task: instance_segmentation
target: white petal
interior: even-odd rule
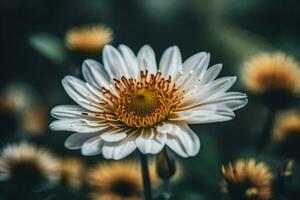
[[[179,122],[174,123],[170,122],[168,122],[157,128],[158,131],[163,133],[167,133],[167,144],[169,148],[170,148],[178,154],[183,157],[195,156],[199,151],[200,149],[200,142],[198,137],[185,123]]]
[[[202,103],[207,99],[214,96],[227,91],[235,82],[236,81],[236,77],[222,77],[201,87],[200,88],[196,87],[192,90],[186,93],[186,94],[183,100],[182,105],[180,105],[180,109],[187,109],[191,107],[194,107],[201,104]]]
[[[248,102],[247,95],[243,93],[237,92],[226,92],[224,93],[220,93],[220,94],[207,99],[202,103],[202,105],[215,104],[221,104],[231,109],[232,110],[236,110],[241,108],[247,104]]]
[[[179,48],[176,46],[172,46],[174,47],[169,47],[163,54],[159,64],[159,69],[164,77],[167,78],[170,76],[175,77],[177,77],[178,74],[182,72],[182,63],[181,54]]]
[[[73,118],[86,118],[86,116],[81,113],[90,112],[77,105],[60,105],[55,107],[51,110],[51,115],[54,117],[58,119]]]
[[[92,111],[97,112],[101,112],[100,99],[90,92],[90,91],[87,87],[84,82],[77,78],[72,76],[67,76],[62,80],[62,84],[65,90],[68,94],[76,103],[85,108]]]
[[[135,79],[138,79],[139,75],[140,72],[138,63],[137,59],[135,55],[130,48],[125,45],[121,44],[123,45],[119,45],[119,49],[123,57],[123,58],[128,70],[129,76]]]
[[[110,83],[110,79],[104,68],[101,64],[94,60],[90,59],[86,59],[83,63],[82,68],[82,72],[85,80],[93,86],[99,89],[100,89],[103,87],[109,88]]]
[[[75,133],[71,135],[65,140],[65,144],[64,144],[66,148],[71,149],[80,149],[85,141],[91,138],[97,136],[95,135],[99,135],[99,133],[92,133],[88,134],[82,133]]]
[[[157,70],[157,66],[155,54],[152,48],[148,45],[144,45],[140,50],[138,53],[137,57],[138,59],[140,70],[140,71],[149,70],[147,71],[151,74],[156,74]]]
[[[135,141],[135,137],[133,135],[129,135],[128,137],[123,140],[119,142],[110,143],[108,142],[105,143],[102,149],[102,153],[105,159],[112,159],[117,160],[121,159],[127,156],[131,153],[136,149],[136,146],[134,142]]]
[[[187,59],[183,64],[183,72],[190,73],[188,72],[194,71],[199,67],[203,67],[198,65],[200,61],[201,62],[204,58],[205,59],[208,54],[206,53],[208,52],[200,52],[196,54],[195,54]]]
[[[180,86],[186,88],[184,89],[189,89],[193,87],[197,81],[201,80],[206,72],[208,67],[210,58],[210,54],[202,52],[199,53],[191,57],[186,61],[184,62],[183,67],[183,72],[179,78],[178,83],[176,84],[182,85]]]
[[[54,121],[49,125],[50,129],[51,129],[55,131],[70,131],[82,133],[92,133],[100,131],[106,129],[108,126],[104,123],[92,121],[90,121],[86,119],[62,119]]]
[[[177,112],[174,116],[170,117],[170,120],[177,120],[186,122],[188,124],[199,124],[217,122],[221,122],[230,120],[235,116],[234,112],[230,109],[226,107],[221,104],[212,104],[214,105],[200,106],[186,110]]]
[[[222,64],[217,64],[213,66],[208,69],[201,80],[200,79],[200,84],[204,85],[212,81],[217,77],[220,72],[222,68]]]
[[[107,99],[102,92],[102,90],[98,89],[90,84],[88,83],[85,84],[87,88],[88,88],[91,93],[92,94],[96,97],[94,98],[98,98],[97,101],[106,101]],[[105,89],[109,89],[115,96],[117,93],[113,85],[111,84]]]
[[[82,146],[81,151],[82,155],[88,156],[97,155],[101,153],[102,148],[104,144],[104,141],[99,137],[101,136],[96,136],[94,137],[93,137],[84,142],[84,144]]]
[[[163,148],[165,144],[167,138],[162,136],[166,135],[165,136],[167,135],[162,133],[157,133],[157,131],[153,128],[146,128],[148,129],[143,129],[141,135],[136,138],[135,142],[139,150],[144,154],[156,154],[160,152]],[[158,138],[154,136],[158,135],[159,134]]]
[[[118,128],[120,129],[113,129],[102,134],[101,133],[101,138],[106,142],[117,142],[126,138],[127,137],[127,133],[126,135],[127,127],[126,129],[122,128]]]
[[[103,61],[105,69],[109,75],[111,79],[115,78],[119,78],[123,76],[128,77],[128,75],[129,75],[127,70],[126,65],[120,53],[115,48],[110,45],[106,45],[103,50]]]
[[[235,82],[236,82],[237,78],[236,76],[227,76],[229,77],[224,77],[214,80],[216,81],[211,82],[211,86],[210,84],[207,84],[208,87],[211,87],[211,92],[209,93],[213,94],[215,93],[215,94],[219,92],[225,92],[232,87]]]

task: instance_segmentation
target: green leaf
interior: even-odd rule
[[[67,54],[63,44],[63,41],[55,36],[51,35],[47,33],[34,33],[36,34],[32,34],[29,38],[29,44],[36,50],[45,57],[50,60],[56,64],[60,64],[64,63]]]

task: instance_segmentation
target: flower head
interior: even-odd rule
[[[78,158],[67,157],[62,159],[59,162],[59,169],[60,177],[61,181],[65,182],[66,183],[71,187],[74,188],[78,188],[81,186],[82,182],[83,175],[84,165],[81,160],[77,159]]]
[[[37,184],[41,181],[52,181],[57,180],[59,174],[57,169],[58,165],[57,159],[47,150],[43,148],[39,148],[33,145],[26,143],[22,143],[18,144],[10,145],[3,149],[1,154],[0,161],[0,180],[6,181],[10,181],[14,183],[18,183],[23,182],[26,184],[30,183]]]
[[[272,102],[285,105],[288,100],[293,96],[300,93],[300,80],[299,82],[300,71],[299,67],[297,63],[293,58],[286,55],[282,53],[268,54],[264,53],[253,57],[245,63],[243,70],[243,80],[246,88],[254,94],[260,95],[264,96],[268,104],[272,104]]]
[[[290,111],[282,114],[278,117],[275,123],[273,134],[273,137],[275,140],[282,141],[286,139],[291,136],[296,135],[300,136],[300,112],[294,111]]]
[[[93,168],[88,171],[86,180],[88,184],[92,190],[92,195],[93,199],[98,200],[141,200],[143,187],[141,171],[139,164],[131,161],[118,161],[120,162],[106,163],[101,163],[97,165]],[[150,179],[153,187],[156,187],[158,183],[158,179],[153,170],[150,170]]]
[[[79,51],[90,53],[98,53],[103,47],[105,45],[109,43],[113,40],[113,34],[112,30],[104,25],[100,24],[93,24],[91,25],[87,25],[76,27],[71,29],[66,33],[65,40],[66,45],[70,50]]]
[[[289,157],[297,159],[300,158],[299,146],[300,140],[300,112],[295,110],[291,110],[293,111],[282,112],[284,113],[279,114],[276,120],[275,121],[273,131],[273,139],[276,141],[278,153],[285,157]]]
[[[181,54],[177,46],[168,48],[163,54],[159,64],[158,70],[154,52],[150,46],[146,45],[140,50],[137,56],[125,45],[120,45],[118,50],[108,44],[103,51],[103,65],[93,60],[86,60],[83,64],[82,70],[85,82],[73,76],[66,76],[61,83],[69,95],[79,106],[71,105],[64,105],[53,108],[52,115],[59,120],[51,123],[50,127],[54,130],[65,130],[76,132],[66,140],[65,147],[72,149],[81,149],[83,155],[94,155],[102,153],[105,158],[120,159],[125,157],[138,148],[143,154],[158,154],[166,145],[182,157],[194,156],[199,152],[200,142],[197,136],[187,124],[196,124],[216,122],[231,120],[235,115],[233,111],[243,107],[247,102],[247,95],[237,92],[227,92],[234,83],[237,77],[225,77],[216,79],[222,67],[220,64],[208,68],[210,54],[203,52],[198,53],[188,59],[182,64]]]
[[[267,200],[271,198],[272,194],[272,183],[273,175],[269,168],[265,163],[261,162],[257,162],[252,159],[248,160],[239,160],[233,164],[229,163],[226,167],[222,165],[222,172],[226,183],[222,185],[221,190],[226,193],[227,193],[235,200]]]

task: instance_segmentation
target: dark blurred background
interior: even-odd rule
[[[30,100],[42,106],[47,116],[42,121],[47,124],[40,134],[32,134],[27,130],[20,128],[20,119],[14,114],[1,114],[1,124],[0,143],[1,147],[7,144],[25,139],[48,147],[59,155],[69,154],[80,157],[80,151],[72,151],[64,149],[64,140],[70,134],[54,133],[46,127],[52,119],[49,112],[54,105],[73,103],[61,87],[61,79],[68,74],[81,76],[80,69],[82,61],[88,57],[101,61],[101,52],[97,55],[83,54],[79,55],[66,49],[63,44],[65,34],[67,30],[75,26],[93,23],[102,23],[112,28],[114,35],[113,45],[125,44],[129,46],[136,52],[143,44],[151,44],[158,58],[167,47],[173,45],[178,45],[184,59],[200,51],[206,51],[211,53],[211,64],[223,63],[223,69],[221,75],[238,75],[238,81],[235,89],[243,91],[239,75],[243,61],[252,55],[262,51],[282,51],[300,60],[300,19],[299,15],[300,3],[296,0],[188,0],[184,1],[172,0],[72,0],[1,0],[0,11],[1,68],[0,79],[0,90],[4,91],[11,86],[24,91]],[[215,199],[226,198],[218,189],[221,178],[220,165],[241,157],[254,157],[268,162],[275,170],[286,158],[273,152],[256,153],[255,148],[255,143],[264,121],[266,113],[265,107],[253,97],[249,96],[249,104],[243,109],[236,112],[237,117],[230,122],[205,125],[196,125],[191,127],[199,134],[202,144],[202,151],[194,158],[182,160],[183,168],[186,172],[184,177],[176,186],[180,190],[174,190],[179,199]],[[34,46],[32,41],[41,35],[45,35],[50,37],[54,47],[50,55],[41,51]],[[83,157],[88,162],[92,163],[99,160],[101,156]],[[57,51],[62,54],[56,56]]]

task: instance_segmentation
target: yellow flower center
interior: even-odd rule
[[[117,96],[113,95],[107,88],[103,88],[103,93],[109,100],[105,103],[114,109],[112,109],[117,119],[131,127],[147,127],[156,125],[166,119],[173,109],[174,110],[182,98],[182,92],[175,88],[175,84],[171,80],[171,76],[167,79],[163,78],[160,72],[149,75],[147,71],[142,71],[140,80],[130,78],[122,77],[119,79],[115,79],[115,87],[118,94]]]
[[[145,116],[155,112],[156,109],[159,108],[160,104],[157,93],[148,89],[142,89],[132,94],[128,94],[128,104],[124,106],[126,110],[135,114],[136,115],[141,116]]]

